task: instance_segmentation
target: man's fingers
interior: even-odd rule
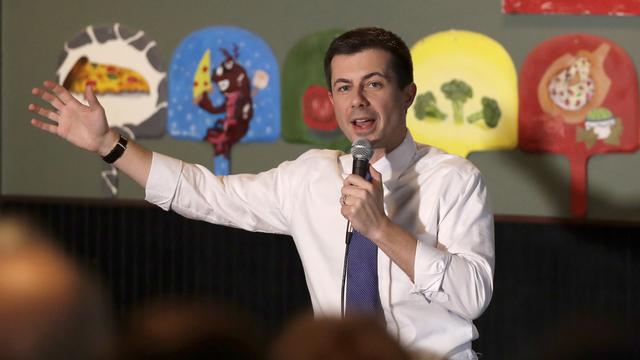
[[[367,197],[367,191],[363,189],[353,186],[344,186],[341,191],[342,196],[346,205],[352,205],[358,201],[358,199],[363,200]]]
[[[59,84],[48,80],[47,79],[44,83],[45,87],[51,90],[62,102],[67,103],[77,100],[69,93],[69,91]]]
[[[57,134],[57,125],[49,124],[37,119],[31,119],[31,124],[34,126],[53,134]]]
[[[59,110],[63,108],[65,104],[59,99],[55,96],[49,92],[39,88],[35,88],[33,89],[32,90],[32,94],[37,96],[41,98],[45,101],[49,103],[55,108]]]
[[[363,196],[368,192],[373,193],[374,189],[374,185],[370,182],[357,175],[349,175],[345,180],[343,184],[343,188],[352,187],[352,188],[361,190]]]
[[[360,187],[366,187],[369,182],[360,176],[358,175],[351,174],[346,177],[344,181],[344,185],[350,185]]]
[[[91,107],[96,106],[94,105],[99,105],[99,103],[93,91],[93,86],[89,85],[88,84],[85,88],[85,98],[88,102]]]
[[[59,121],[59,117],[58,113],[55,112],[46,108],[33,104],[29,104],[29,105],[28,109],[32,112],[45,117],[53,121]]]

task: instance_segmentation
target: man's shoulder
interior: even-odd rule
[[[476,166],[469,160],[458,155],[452,154],[433,146],[420,144],[417,144],[417,149],[415,165],[418,170],[444,172],[455,172],[469,176],[470,175],[479,175],[480,173]]]
[[[295,161],[314,160],[329,160],[334,161],[346,153],[338,150],[324,149],[310,149],[299,156]]]
[[[294,160],[287,161],[281,164],[278,168],[285,169],[289,169],[292,171],[309,173],[320,170],[321,171],[326,171],[328,167],[336,167],[339,163],[339,157],[345,154],[339,150],[319,149],[311,149],[301,154]]]

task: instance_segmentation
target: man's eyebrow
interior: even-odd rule
[[[366,80],[367,80],[373,77],[378,76],[388,79],[388,76],[381,72],[372,72],[367,74],[361,79]],[[352,81],[344,78],[339,78],[335,80],[333,84],[335,85],[339,83],[343,83],[350,84],[352,83]]]
[[[351,84],[352,82],[350,80],[342,78],[339,78],[335,80],[333,84],[335,85],[339,83],[344,83]]]
[[[363,79],[366,80],[376,76],[384,77],[382,78],[388,79],[388,78],[384,73],[378,72],[373,72],[364,76]]]

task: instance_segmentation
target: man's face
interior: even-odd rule
[[[359,138],[365,138],[372,142],[374,149],[384,149],[386,153],[391,151],[403,141],[406,131],[406,111],[411,104],[415,95],[415,84],[410,84],[404,89],[399,88],[396,76],[391,68],[391,54],[381,49],[370,49],[349,55],[338,55],[333,58],[331,63],[332,77],[331,82],[332,88],[329,94],[333,104],[336,117],[339,126],[347,138],[352,141]]]

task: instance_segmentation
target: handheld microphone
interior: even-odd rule
[[[369,161],[373,154],[373,149],[371,143],[367,139],[361,138],[353,142],[351,149],[351,153],[353,157],[353,164],[352,173],[360,176],[365,178],[369,170]]]
[[[365,178],[369,172],[369,161],[373,154],[373,149],[371,143],[366,138],[361,138],[354,141],[351,148],[351,153],[353,157],[352,174],[355,174]],[[348,220],[347,224],[346,237],[346,244],[348,245],[351,239],[352,229],[350,222]]]

